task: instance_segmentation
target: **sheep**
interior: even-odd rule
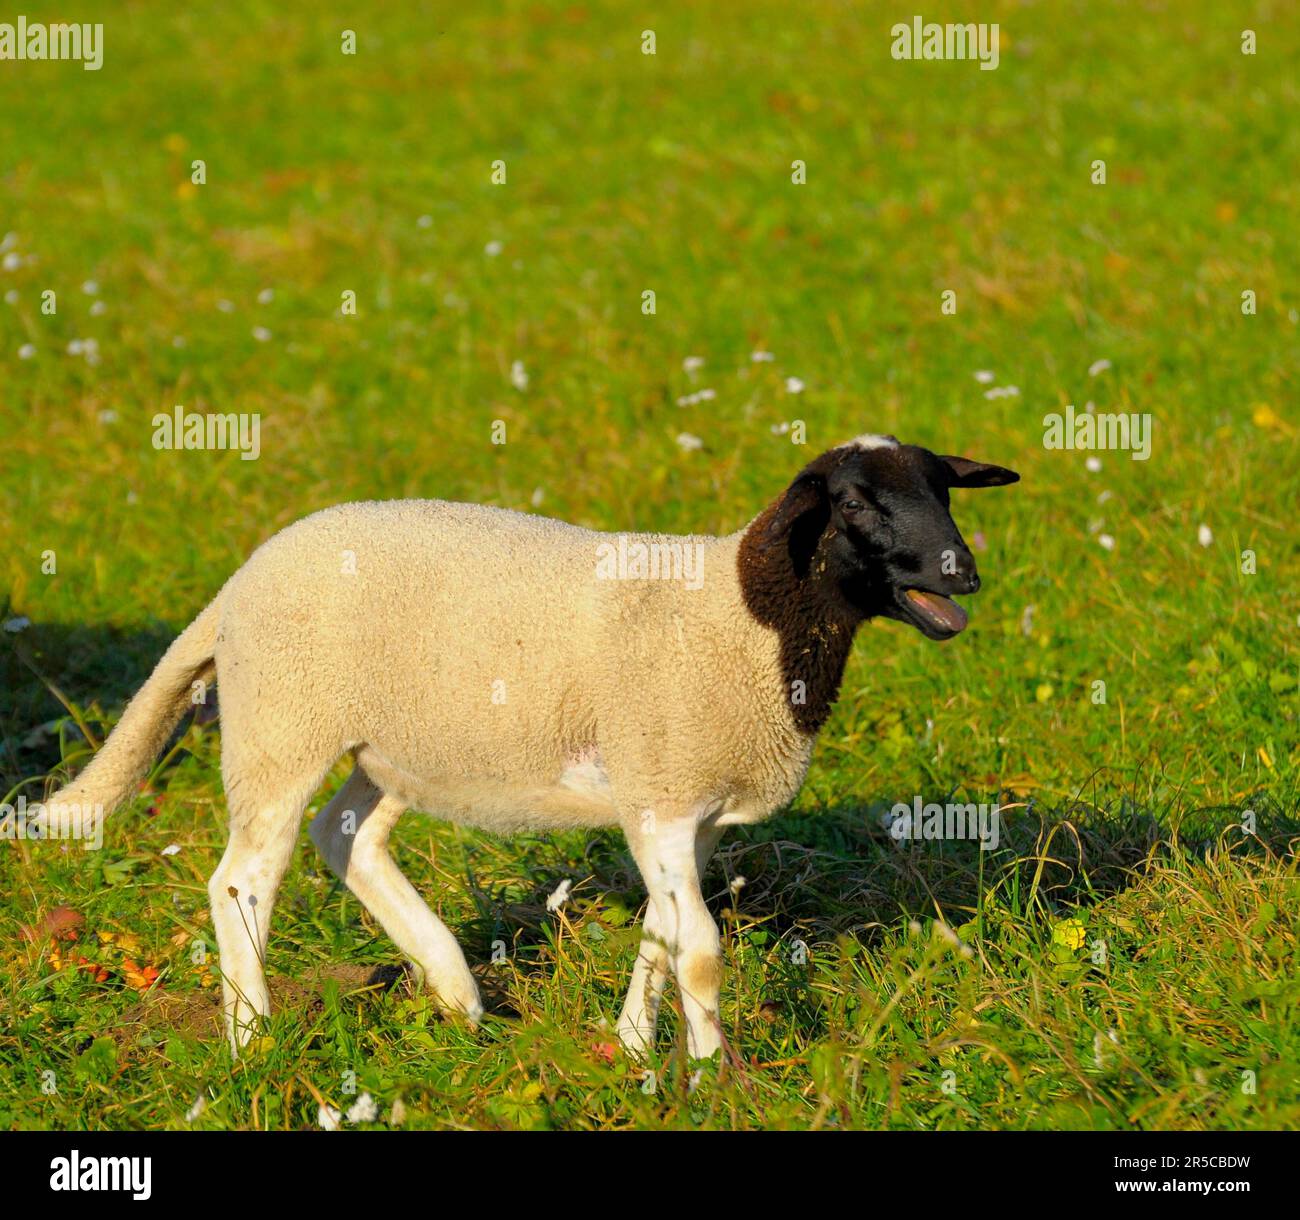
[[[949,596],[979,589],[975,561],[948,513],[949,488],[1004,485],[1020,477],[1010,470],[868,434],[819,455],[748,526],[727,536],[614,535],[490,506],[418,500],[348,503],[307,516],[261,545],[170,647],[89,766],[48,802],[49,810],[112,809],[129,798],[188,706],[195,683],[218,681],[222,724],[221,765],[229,812],[229,843],[208,887],[220,959],[226,1032],[236,1054],[270,1012],[263,966],[273,906],[308,803],[338,759],[351,754],[355,769],[311,823],[310,836],[325,858],[408,958],[442,1010],[477,1023],[483,1010],[474,977],[454,936],[401,873],[386,847],[392,827],[408,808],[495,833],[619,825],[648,889],[641,941],[616,1032],[631,1053],[652,1048],[661,992],[671,971],[681,993],[691,1057],[708,1057],[720,1048],[721,939],[701,894],[700,878],[724,830],[770,817],[795,797],[835,698],[857,626],[870,617],[891,617],[942,641],[965,627],[966,613]]]

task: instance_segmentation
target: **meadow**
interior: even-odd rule
[[[440,1019],[382,933],[303,838],[281,892],[267,962],[277,1012],[249,1054],[234,1061],[221,1036],[205,884],[226,842],[216,707],[186,723],[98,850],[11,838],[0,844],[0,1128],[305,1128],[338,1111],[343,1127],[495,1128],[1246,1129],[1300,1127],[1300,943],[1297,931],[1300,421],[1300,181],[1300,27],[1284,4],[1255,0],[953,4],[926,17],[1000,23],[1000,65],[891,59],[890,25],[913,15],[882,4],[517,3],[384,5],[127,2],[104,7],[104,65],[0,62],[0,413],[7,477],[0,514],[0,793],[35,801],[100,743],[166,646],[262,540],[310,511],[349,500],[424,497],[487,502],[610,530],[725,533],[745,525],[817,452],[866,430],[1016,468],[1018,486],[954,495],[954,513],[984,576],[966,633],[940,646],[893,622],[864,626],[802,794],[777,818],[725,838],[705,885],[725,941],[724,1057],[694,1081],[673,1015],[649,1064],[632,1062],[612,1036],[645,896],[620,836],[611,832],[499,839],[409,815],[393,837],[398,863],[466,947],[489,1009],[477,1032]],[[913,798],[1002,804],[999,846],[894,841],[883,815]],[[1046,448],[1044,416],[1087,409],[1151,417],[1151,455]],[[155,448],[155,416],[176,408],[258,415],[260,453]],[[73,19],[31,0],[28,21]],[[546,900],[568,878],[573,893],[558,912]]]

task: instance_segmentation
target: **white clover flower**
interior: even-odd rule
[[[695,435],[687,432],[681,432],[676,439],[677,444],[685,451],[689,452],[698,450],[703,447],[703,443],[702,439]]]
[[[340,1111],[328,1105],[320,1105],[318,1109],[317,1123],[322,1130],[333,1131],[339,1130],[342,1117]]]
[[[216,303],[216,307],[220,312],[227,313],[233,312],[235,307],[233,303],[226,299],[219,299]]]
[[[699,390],[696,397],[698,401],[713,401],[716,397],[716,391],[710,387]]]
[[[1099,543],[1106,551],[1113,551],[1115,547],[1115,539],[1110,535],[1106,533],[1101,533],[1098,538]]]
[[[103,300],[97,299],[91,305],[88,312],[92,316],[101,316],[107,312],[107,306]]]
[[[527,391],[529,384],[529,378],[523,362],[516,359],[511,365],[510,374],[510,382],[515,389],[520,392]]]
[[[94,296],[99,293],[99,285],[97,281],[91,279],[83,282],[81,289],[84,294]]]
[[[1103,358],[1095,361],[1090,365],[1088,371],[1089,375],[1094,377],[1105,371],[1109,370],[1112,367],[1111,360]]]
[[[258,303],[263,304],[270,304],[274,297],[274,290],[268,287],[260,291],[257,296]]]
[[[22,345],[18,350],[18,358],[22,360],[28,360],[33,358],[36,354],[37,348],[32,344],[28,343]]]
[[[269,329],[259,326],[254,328],[251,333],[253,338],[259,342],[267,342],[272,338],[272,334]]]
[[[1197,540],[1202,547],[1208,548],[1213,543],[1213,532],[1207,524],[1203,523],[1199,525],[1197,533]]]
[[[572,883],[568,878],[562,880],[558,886],[548,898],[546,904],[547,911],[553,913],[557,912],[569,901]]]
[[[15,304],[20,300],[20,295],[17,289],[11,289],[5,292],[4,300],[11,305]]]
[[[110,408],[102,409],[98,414],[98,421],[104,424],[111,424],[117,422],[119,417],[117,412]]]
[[[977,370],[973,375],[975,380],[981,384],[991,384],[995,378],[995,373],[990,370]]]
[[[488,242],[484,248],[484,253],[489,257],[497,257],[502,253],[503,247],[503,242],[496,240]]]
[[[22,265],[22,257],[18,252],[10,252],[5,254],[1,264],[6,272],[16,270]]]
[[[1096,473],[1102,469],[1102,463],[1101,459],[1095,456],[1089,456],[1085,462],[1085,466],[1088,471]]]
[[[83,342],[78,339],[73,339],[68,344],[66,350],[67,354],[79,356],[83,354],[84,348]]]
[[[800,378],[793,376],[785,378],[785,388],[788,394],[799,394],[803,392],[805,388],[805,384]]]
[[[704,358],[697,356],[689,356],[684,358],[682,364],[683,370],[689,374],[693,374],[703,367],[705,363]]]
[[[352,1123],[367,1122],[374,1122],[378,1116],[378,1107],[372,1096],[367,1092],[363,1092],[348,1110],[346,1114],[347,1121]]]
[[[759,349],[752,352],[750,357],[752,362],[756,363],[771,362],[775,359],[774,354],[766,350]]]
[[[426,229],[432,227],[433,219],[430,214],[422,214],[417,218],[416,223],[419,228]]]
[[[1013,385],[1001,387],[995,387],[985,392],[985,398],[989,400],[1019,396],[1020,392],[1018,387]]]
[[[1113,498],[1113,492],[1109,489],[1105,489],[1097,495],[1097,502],[1100,504],[1104,504]]]

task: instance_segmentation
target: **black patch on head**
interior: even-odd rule
[[[825,722],[837,695],[856,628],[866,617],[885,616],[909,623],[935,639],[948,638],[962,626],[928,620],[907,602],[907,588],[945,597],[974,592],[980,584],[974,561],[948,512],[950,486],[992,486],[1016,481],[1015,472],[966,459],[941,457],[914,445],[863,447],[847,445],[826,452],[809,464],[777,500],[751,523],[739,545],[738,573],[745,604],[755,619],[779,633],[783,678],[788,692],[802,690],[804,702],[790,701],[791,713],[799,730],[815,734]]]

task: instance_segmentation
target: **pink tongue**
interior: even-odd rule
[[[964,610],[951,599],[938,595],[909,588],[905,594],[918,610],[933,622],[952,632],[960,632],[967,624],[967,616]]]

